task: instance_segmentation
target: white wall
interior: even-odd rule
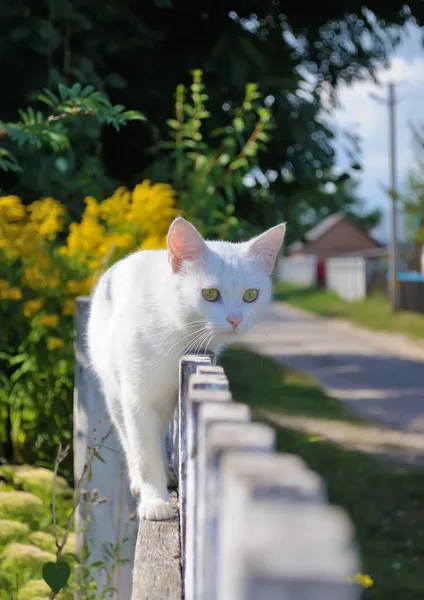
[[[366,297],[367,287],[367,261],[362,257],[339,257],[326,259],[326,285],[327,289],[335,291],[340,297],[350,301],[359,300]]]
[[[278,277],[279,281],[285,281],[301,285],[310,286],[316,285],[317,273],[317,257],[313,256],[295,256],[293,257],[284,257],[280,262],[278,272]]]

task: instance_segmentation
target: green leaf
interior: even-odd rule
[[[177,129],[179,125],[178,121],[175,119],[168,119],[166,122],[168,126],[172,128],[173,129]]]
[[[245,127],[244,121],[240,117],[236,117],[233,121],[233,123],[232,123],[234,128],[237,132],[241,132],[244,131]]]
[[[90,564],[89,566],[91,569],[94,568],[105,567],[105,561],[101,560],[97,561],[96,561]]]
[[[60,561],[56,563],[52,562],[48,562],[43,565],[42,571],[42,575],[44,580],[53,592],[57,593],[66,586],[70,576],[71,572],[70,567],[68,563],[64,561]]]
[[[94,448],[93,453],[93,455],[100,461],[105,464],[106,464],[106,462]]]
[[[67,99],[68,95],[68,89],[61,83],[58,84],[59,95],[60,93],[60,98],[62,101],[63,102]]]
[[[79,558],[76,554],[71,552],[68,552],[63,555],[63,558],[68,557],[69,557],[75,560],[78,564],[80,563],[80,559]]]

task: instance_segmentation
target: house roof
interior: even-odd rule
[[[347,216],[341,211],[325,218],[321,221],[314,227],[305,234],[305,238],[309,243],[319,238],[326,233],[335,225],[344,218]]]

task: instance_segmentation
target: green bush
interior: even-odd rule
[[[18,600],[48,600],[51,591],[48,585],[42,580],[30,580],[25,584],[19,592],[18,596]]]
[[[26,524],[18,521],[6,519],[0,519],[0,547],[3,547],[11,542],[15,542],[20,540],[28,534],[29,530],[29,526]]]
[[[26,465],[17,467],[14,473],[14,484],[20,484],[23,489],[36,495],[43,499],[50,501],[52,492],[54,473],[49,469],[41,467],[31,467]],[[61,497],[68,498],[72,497],[72,490],[65,479],[60,476],[56,476],[56,495]]]
[[[30,580],[21,588],[18,594],[18,600],[49,600],[51,591],[48,585],[42,580]],[[74,600],[74,595],[72,591],[68,589],[69,590],[63,590],[56,596],[57,600]]]
[[[0,492],[0,514],[6,519],[16,520],[27,523],[31,526],[37,525],[44,513],[44,506],[42,500],[33,494],[22,491],[10,491],[8,492]]]
[[[0,569],[1,576],[12,583],[16,578],[21,579],[25,577],[41,576],[42,567],[45,562],[55,561],[55,555],[45,551],[33,545],[20,543],[12,543],[5,548],[2,554],[2,559]]]
[[[54,553],[56,550],[55,538],[52,534],[42,531],[34,531],[29,534],[28,539],[31,544],[35,546],[44,551]]]

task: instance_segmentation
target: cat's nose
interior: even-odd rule
[[[235,329],[239,326],[242,321],[242,317],[234,316],[231,315],[227,317],[227,320],[233,327]]]

